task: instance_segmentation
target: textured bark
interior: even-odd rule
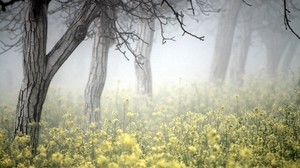
[[[150,59],[151,61],[151,55],[152,45],[153,41],[154,31],[149,28],[149,25],[154,30],[155,22],[153,21],[148,24],[147,22],[140,23],[139,30],[140,37],[145,41],[140,40],[139,42],[138,40],[137,46],[136,53],[139,54],[135,63],[135,68],[137,84],[137,91],[138,95],[152,97],[152,77],[151,64]]]
[[[39,1],[35,0],[27,0],[24,5],[25,13],[24,39],[23,54],[23,74],[24,76],[21,87],[17,106],[15,122],[15,134],[20,133],[30,135],[31,137],[30,145],[37,148],[39,133],[39,126],[38,124],[40,120],[42,108],[50,81],[44,78],[46,70],[46,65],[47,61],[45,55],[46,57],[47,23],[47,15],[48,3],[43,0]]]
[[[23,51],[23,75],[24,75],[20,91],[16,112],[15,123],[15,127],[14,131],[15,135],[22,134],[30,135],[31,139],[30,144],[34,152],[34,154],[38,145],[40,125],[39,124],[41,118],[43,103],[44,103],[49,85],[54,75],[59,68],[70,55],[75,48],[76,48],[85,37],[75,38],[84,31],[86,32],[89,25],[94,18],[93,13],[99,9],[92,5],[91,1],[86,1],[82,9],[78,14],[76,18],[60,41],[56,44],[50,53],[46,56],[47,32],[47,18],[48,0],[26,0],[24,3],[24,12],[25,22],[23,44],[24,42]],[[82,27],[81,31],[79,32],[78,27]]]
[[[245,69],[246,64],[251,40],[251,36],[252,32],[251,28],[252,14],[252,9],[246,11],[246,9],[240,12],[241,22],[241,28],[238,34],[238,38],[237,43],[233,49],[233,50],[237,51],[236,52],[233,56],[231,64],[230,75],[232,82],[239,86],[242,86],[244,81]]]
[[[90,67],[90,72],[88,82],[86,86],[85,93],[85,105],[84,112],[86,116],[87,120],[87,125],[86,123],[87,130],[92,122],[97,125],[101,126],[101,97],[104,87],[106,79],[107,71],[107,66],[108,52],[112,42],[110,35],[108,31],[109,27],[109,21],[106,17],[101,17],[95,21],[96,27],[96,33],[94,37],[94,43],[92,57]]]
[[[231,51],[233,40],[236,24],[239,11],[242,1],[238,0],[227,0],[225,1],[224,2],[224,8],[221,8],[224,10],[219,20],[217,33],[215,46],[213,59],[212,60],[210,76],[210,81],[214,83],[222,83],[225,79],[229,62],[231,53]]]

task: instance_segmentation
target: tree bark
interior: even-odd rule
[[[102,15],[103,16],[95,21],[96,27],[96,32],[94,36],[94,43],[92,57],[90,67],[90,72],[88,82],[86,86],[85,93],[85,105],[84,112],[87,119],[86,128],[89,129],[89,127],[92,122],[96,124],[97,126],[101,126],[101,97],[104,87],[106,80],[107,70],[107,66],[108,52],[110,47],[112,43],[112,37],[109,31],[109,21],[106,17]],[[113,10],[108,12],[113,13]]]
[[[86,1],[74,21],[70,26],[65,34],[53,48],[50,53],[46,55],[47,33],[47,18],[48,0],[25,0],[24,7],[25,15],[24,13],[25,20],[23,44],[23,79],[20,91],[16,112],[14,132],[16,136],[20,134],[25,134],[30,136],[31,138],[30,144],[34,153],[35,153],[38,145],[40,125],[39,124],[41,117],[43,105],[45,100],[50,83],[54,75],[64,62],[81,42],[84,38],[89,25],[99,10],[96,5],[91,2],[93,1]]]
[[[152,97],[152,77],[151,64],[150,59],[151,61],[151,53],[153,40],[154,32],[153,30],[155,25],[155,21],[150,21],[149,23],[145,22],[140,23],[139,30],[140,37],[144,40],[139,40],[137,43],[136,53],[138,54],[136,59],[135,66],[136,78],[137,84],[136,86],[137,90],[137,94],[141,96],[147,96]],[[149,27],[150,25],[151,29]]]
[[[225,79],[229,62],[231,53],[231,51],[233,40],[236,24],[239,11],[242,1],[238,0],[228,0],[224,1],[224,10],[219,20],[217,33],[215,46],[213,60],[212,58],[210,77],[210,81],[216,84],[218,84],[222,83]]]
[[[44,78],[46,71],[47,60],[45,56],[46,56],[47,33],[47,18],[48,2],[44,0],[39,1],[37,0],[27,0],[24,5],[25,17],[24,35],[23,58],[23,74],[24,76],[19,94],[19,96],[16,113],[15,124],[15,135],[20,133],[30,135],[31,137],[30,145],[36,148],[38,143],[39,131],[40,128],[38,124],[40,120],[42,108],[43,103],[44,103],[48,87],[50,83],[49,79]]]

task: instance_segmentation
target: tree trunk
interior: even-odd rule
[[[245,68],[247,60],[251,39],[252,30],[251,29],[252,12],[248,10],[249,11],[244,11],[247,9],[245,9],[240,13],[241,19],[241,29],[238,34],[239,34],[238,40],[236,45],[234,47],[237,53],[233,56],[231,64],[231,69],[230,73],[231,79],[237,86],[243,86],[245,72]],[[249,9],[252,10],[254,9]]]
[[[278,69],[280,61],[284,53],[284,52],[288,45],[287,40],[281,33],[276,31],[268,30],[269,31],[264,34],[264,39],[263,39],[265,43],[267,52],[267,75],[268,75],[270,79],[277,79],[278,73]]]
[[[64,62],[81,42],[84,38],[91,21],[95,18],[95,13],[97,16],[99,9],[90,1],[85,1],[83,7],[66,32],[53,48],[46,56],[47,32],[47,18],[48,0],[25,0],[24,5],[25,17],[23,56],[23,75],[24,75],[20,91],[16,112],[14,132],[16,136],[20,134],[25,134],[30,136],[31,138],[30,144],[34,153],[35,153],[38,145],[40,125],[39,124],[41,118],[43,103],[44,103],[49,85],[54,75]]]
[[[233,39],[236,25],[236,23],[239,11],[242,1],[238,0],[226,0],[228,1],[224,1],[224,10],[219,20],[217,34],[213,60],[212,60],[210,76],[210,81],[216,84],[221,84],[225,79],[229,62],[230,58]]]
[[[140,23],[139,29],[139,33],[140,37],[144,40],[139,40],[137,43],[136,53],[138,54],[136,58],[135,67],[136,76],[137,84],[137,94],[141,96],[147,96],[152,97],[152,80],[151,61],[150,63],[152,46],[153,41],[154,31],[150,29],[154,29],[155,23],[155,21],[152,21],[148,23],[146,22]]]
[[[38,143],[39,131],[40,128],[38,124],[40,122],[42,107],[45,100],[46,95],[50,80],[44,77],[46,72],[47,61],[46,57],[47,31],[47,16],[48,2],[45,0],[27,0],[24,5],[25,17],[24,37],[23,56],[23,79],[20,91],[19,96],[16,113],[15,124],[15,134],[23,134],[30,135],[31,137],[30,145],[36,148]]]
[[[90,72],[88,82],[86,86],[85,93],[85,105],[84,112],[87,119],[86,128],[89,129],[89,127],[92,122],[97,125],[101,126],[101,97],[105,83],[106,79],[107,71],[107,66],[108,52],[111,45],[112,41],[109,31],[109,23],[106,17],[102,15],[103,16],[95,21],[96,27],[96,32],[94,36],[94,43],[91,63],[90,66]],[[113,13],[112,11],[109,12]]]
[[[283,78],[284,77],[286,77],[290,74],[288,74],[291,69],[290,70],[291,66],[291,65],[294,55],[295,57],[295,53],[297,49],[298,43],[297,39],[295,40],[293,40],[289,42],[289,46],[287,51],[284,57],[283,58],[281,67],[282,71]]]

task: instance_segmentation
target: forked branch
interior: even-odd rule
[[[187,34],[198,39],[202,41],[204,41],[204,36],[198,36],[192,33],[191,33],[184,28],[183,17],[184,17],[183,13],[181,13],[177,12],[171,4],[166,0],[162,0],[161,6],[162,5],[165,3],[172,11],[183,32],[182,36],[183,35]],[[192,3],[190,2],[191,3],[191,7],[192,9],[189,9],[193,11],[193,7]]]

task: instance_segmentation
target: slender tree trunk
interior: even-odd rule
[[[139,54],[136,59],[135,66],[136,77],[137,83],[137,91],[138,95],[143,96],[147,96],[152,97],[152,77],[151,64],[150,59],[151,61],[151,55],[152,45],[153,41],[154,31],[149,28],[149,25],[153,30],[156,22],[152,21],[148,23],[146,22],[141,23],[139,28],[139,32],[140,36],[143,40],[138,41],[137,46],[136,53]]]
[[[54,75],[64,62],[81,42],[84,38],[91,21],[95,18],[94,12],[96,15],[100,9],[95,6],[91,1],[85,1],[83,7],[67,31],[50,52],[50,53],[46,55],[47,34],[47,18],[48,0],[25,0],[24,4],[25,18],[23,56],[23,74],[24,76],[19,94],[19,97],[16,111],[15,124],[15,128],[14,130],[15,136],[19,134],[25,134],[30,136],[31,138],[30,144],[34,153],[35,153],[38,145],[40,125],[39,124],[41,118],[43,103],[44,103],[49,85]]]
[[[90,66],[90,72],[88,82],[86,86],[85,93],[85,106],[84,110],[87,120],[87,125],[86,123],[87,130],[92,122],[101,126],[101,105],[100,107],[101,101],[101,97],[104,87],[106,80],[107,70],[107,66],[108,52],[111,45],[112,41],[109,31],[108,19],[104,17],[99,18],[95,21],[96,27],[96,32],[94,36],[94,43],[91,63]]]
[[[247,60],[251,39],[252,30],[251,29],[252,12],[248,10],[249,11],[245,11],[246,9],[242,11],[241,12],[241,30],[239,31],[239,35],[237,45],[236,43],[235,49],[237,52],[232,59],[231,70],[230,74],[231,76],[232,81],[239,86],[242,86],[244,82],[245,68]]]
[[[231,51],[233,40],[236,24],[239,11],[242,1],[238,0],[228,0],[224,1],[224,10],[219,20],[216,40],[214,52],[214,55],[211,66],[210,79],[210,81],[216,84],[218,84],[222,83],[225,79],[229,62],[230,59]]]

